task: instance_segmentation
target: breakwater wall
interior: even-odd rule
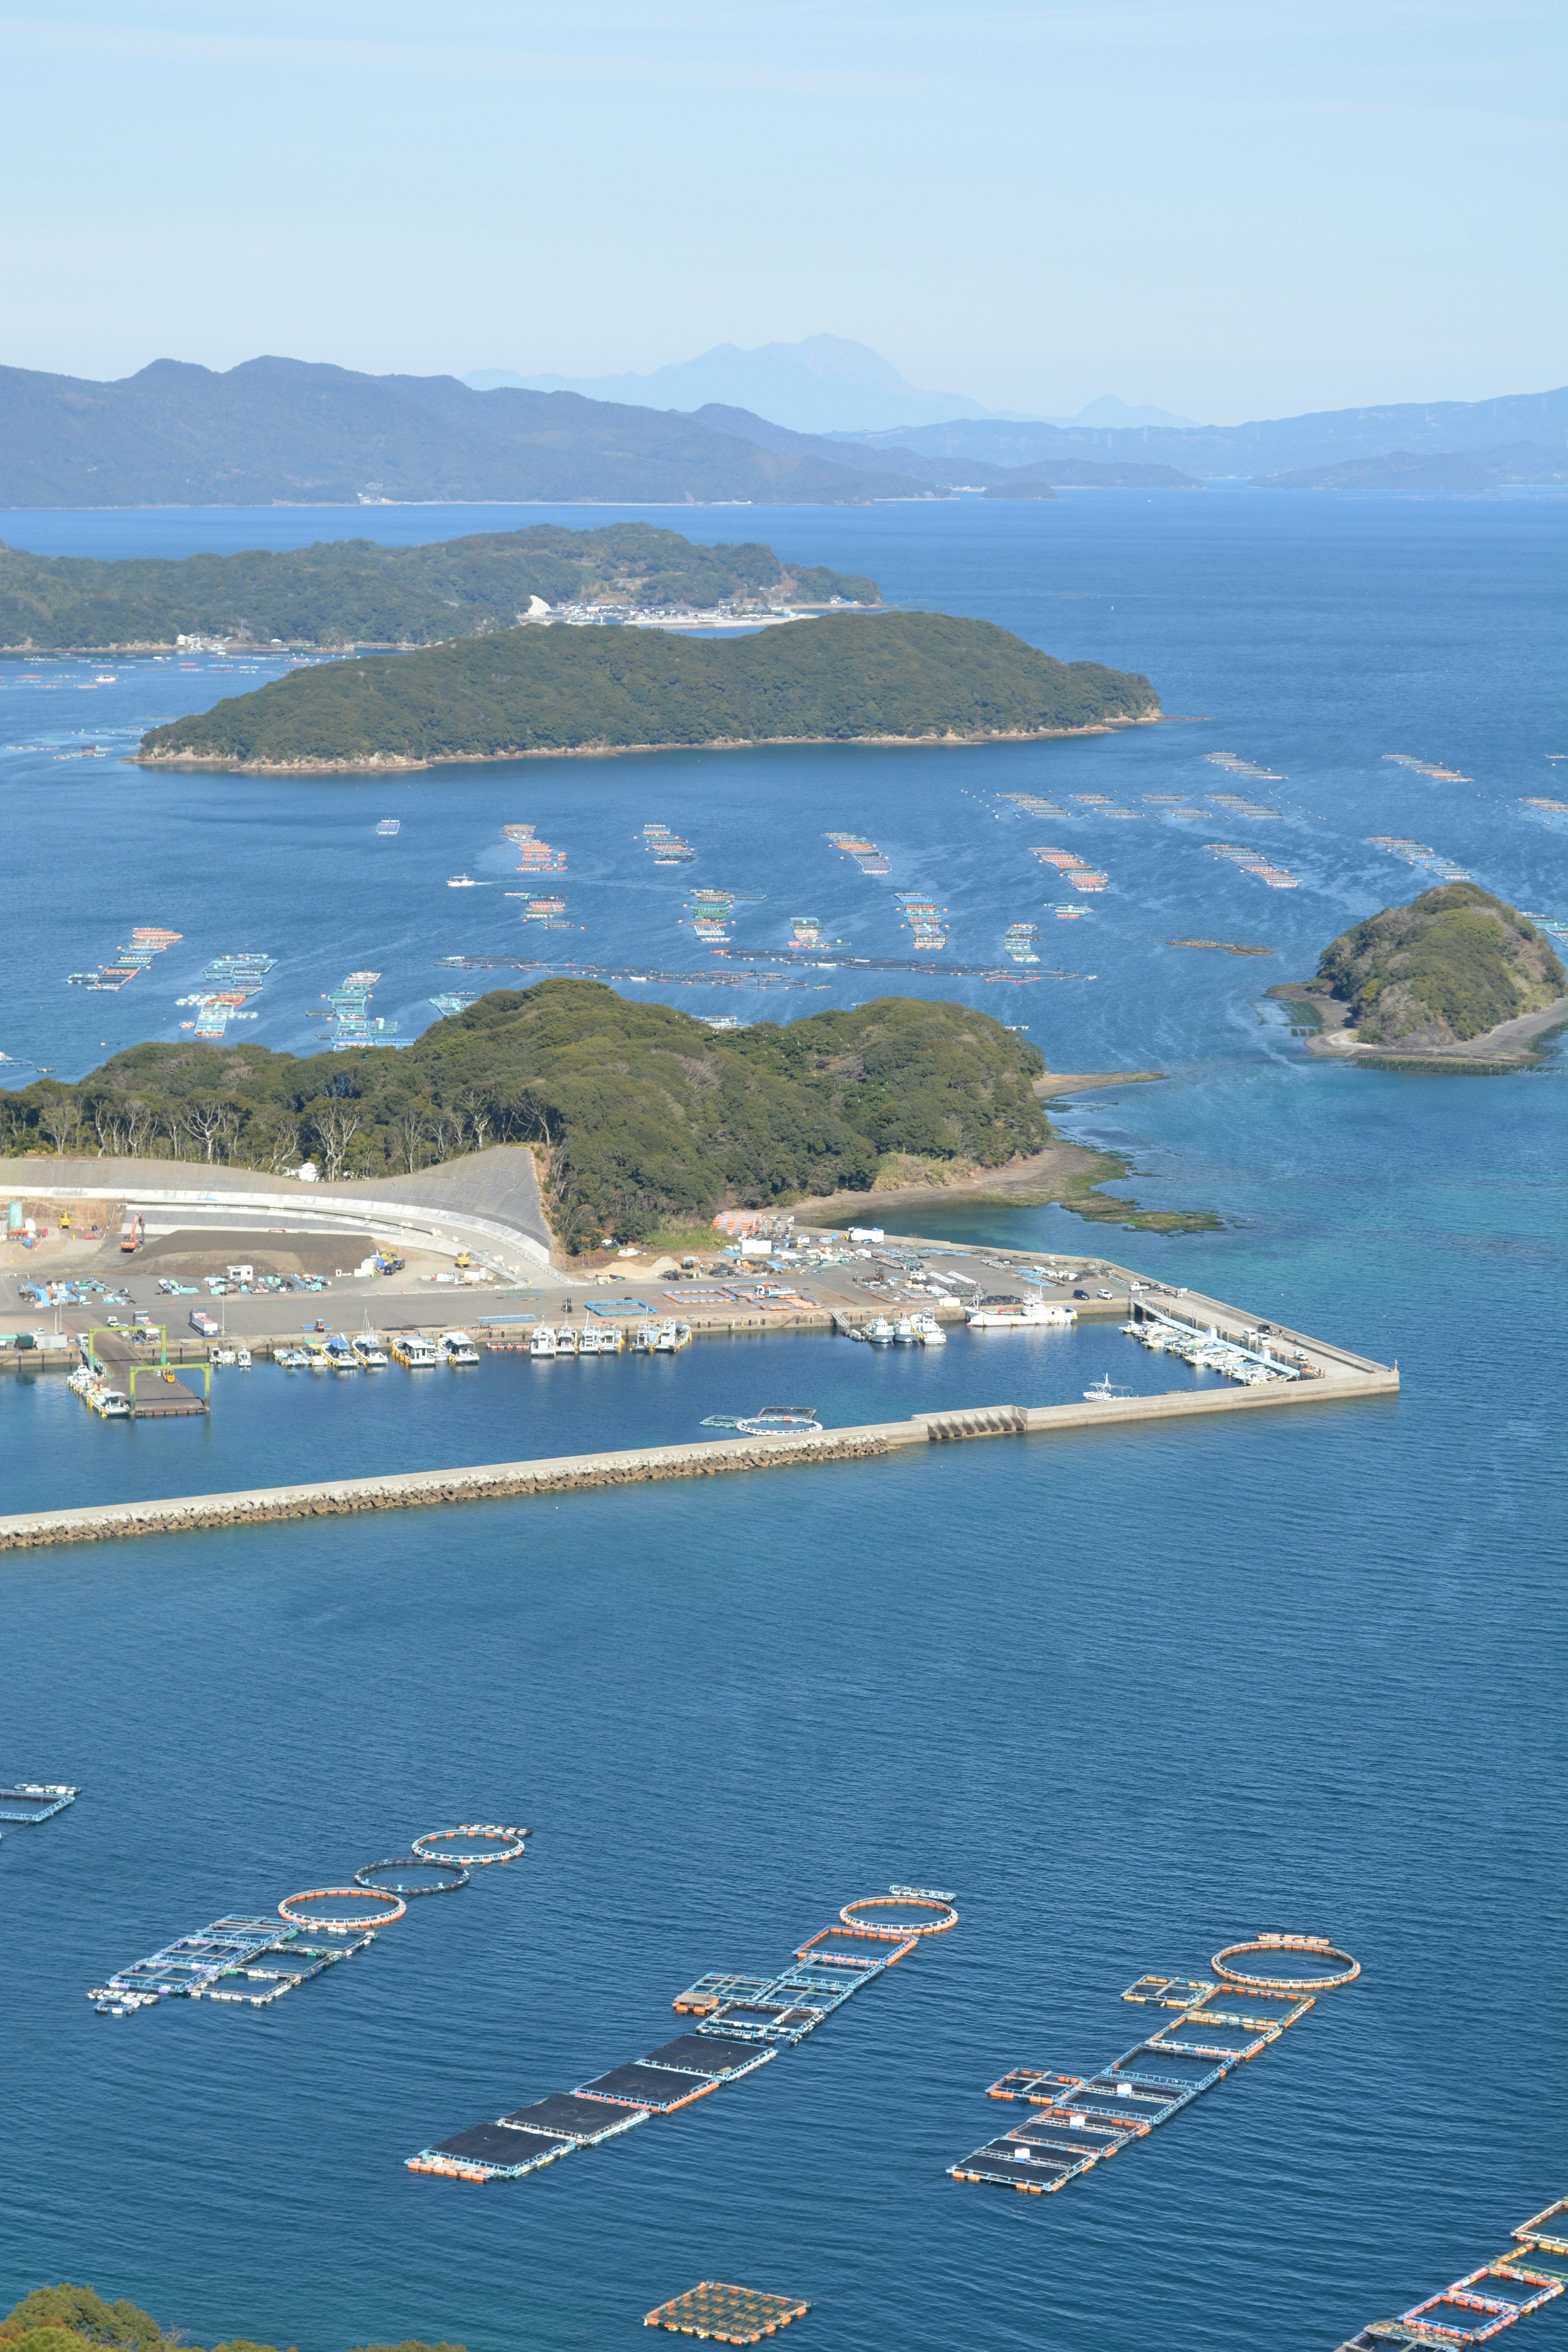
[[[1179,1391],[1109,1402],[1035,1408],[1005,1405],[917,1415],[905,1422],[785,1435],[654,1447],[15,1515],[0,1518],[0,1553],[75,1543],[534,1496],[554,1496],[584,1488],[883,1458],[908,1447],[985,1438],[1039,1436],[1114,1425],[1146,1425],[1189,1418],[1275,1411],[1397,1394],[1398,1370],[1376,1367],[1363,1376],[1279,1384],[1234,1391]]]

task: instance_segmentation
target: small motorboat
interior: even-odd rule
[[[895,1335],[894,1328],[884,1318],[879,1317],[867,1328],[866,1337],[872,1345],[886,1346],[893,1344]]]
[[[931,1313],[923,1313],[913,1319],[914,1333],[920,1343],[928,1346],[946,1346],[947,1334],[939,1321]]]
[[[535,1359],[552,1359],[557,1353],[557,1337],[554,1328],[548,1326],[539,1326],[531,1333],[529,1343],[529,1354]]]
[[[1131,1387],[1112,1383],[1107,1375],[1099,1382],[1086,1389],[1082,1393],[1085,1401],[1093,1402],[1122,1401],[1131,1398],[1132,1392]]]
[[[913,1319],[906,1315],[899,1318],[894,1326],[893,1334],[894,1342],[898,1345],[913,1345],[918,1343],[917,1335]]]

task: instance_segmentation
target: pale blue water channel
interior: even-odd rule
[[[1321,1067],[1258,999],[1349,920],[1422,884],[1363,836],[1413,835],[1533,910],[1562,911],[1561,841],[1518,803],[1553,793],[1546,600],[1558,503],[1278,499],[1212,491],[1180,499],[679,518],[677,526],[874,571],[892,593],[1002,618],[1055,649],[1146,668],[1172,708],[1217,723],[1015,752],[762,754],[282,787],[16,757],[5,1048],[79,1069],[107,1036],[162,1034],[201,961],[247,945],[280,956],[249,1035],[299,1047],[310,996],[356,966],[386,973],[377,1008],[416,1025],[436,958],[518,936],[500,892],[445,893],[447,872],[495,875],[500,823],[525,819],[571,852],[564,894],[595,950],[696,966],[679,901],[690,878],[767,888],[737,939],[775,939],[803,911],[873,955],[901,952],[889,892],[941,884],[959,961],[995,959],[1005,923],[1037,919],[1079,982],[923,983],[1026,1023],[1056,1067],[1162,1066],[1170,1083],[1078,1100],[1065,1124],[1127,1151],[1141,1198],[1216,1210],[1226,1229],[1185,1240],[1105,1234],[1110,1254],[1402,1365],[1399,1401],[925,1454],[866,1465],[56,1552],[3,1566],[8,1770],[82,1782],[74,1810],[0,1844],[7,1946],[5,2285],[87,2277],[208,2343],[235,2334],[316,2352],[415,2335],[488,2352],[637,2344],[643,2312],[704,2276],[807,2296],[802,2351],[954,2346],[1095,2352],[1327,2347],[1473,2267],[1564,2186],[1562,2012],[1562,1071],[1469,1082]],[[1019,1394],[967,1340],[931,1360],[782,1338],[696,1347],[674,1366],[486,1364],[473,1381],[219,1376],[211,1428],[113,1431],[41,1382],[0,1384],[26,1499],[187,1489],[369,1467],[512,1455],[586,1416],[631,1443],[796,1388],[836,1421]],[[650,2050],[678,2027],[668,2001],[701,1969],[769,1969],[851,1897],[902,1880],[955,1888],[963,1919],[753,2079],[524,2182],[479,2189],[408,2175],[402,2160],[432,2139]],[[1020,2114],[983,2095],[1012,2064],[1092,2069],[1150,2025],[1119,1991],[1268,1927],[1332,1934],[1364,1973],[1152,2138],[1047,2200],[957,2186],[943,2168]],[[412,1912],[356,1960],[259,2014],[180,2004],[121,2021],[95,2016],[83,1990],[183,1929],[345,1876],[426,1828],[475,1818],[532,1825],[530,1857]],[[363,530],[430,537],[491,520],[473,510],[341,516],[7,518],[12,543],[109,553]],[[990,793],[1255,792],[1282,821],[997,821]],[[141,920],[186,940],[112,1002],[58,985]],[[1097,1234],[1063,1213],[971,1208],[939,1228],[1078,1255]],[[1085,921],[1056,924],[1031,843],[1083,847],[1112,878]],[[122,667],[102,708],[195,708],[224,681]],[[1032,1355],[1043,1386],[1080,1363],[1135,1381],[1149,1360],[1106,1330]],[[697,1010],[781,1016],[868,992],[842,972],[774,1003],[669,990]],[[1275,893],[1204,852],[1205,840],[1261,843],[1302,885]],[[656,873],[631,837],[658,818],[700,845],[696,868]],[[836,826],[881,840],[894,872],[869,882],[820,840]],[[1272,945],[1267,962],[1166,949],[1186,934]],[[1474,779],[1441,786],[1381,761],[1387,750],[1429,757]],[[1204,766],[1208,748],[1286,772],[1272,789]],[[1555,2346],[1557,2305],[1511,2341]]]

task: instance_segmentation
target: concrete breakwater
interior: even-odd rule
[[[513,1497],[556,1495],[584,1488],[884,1457],[906,1447],[983,1438],[1065,1433],[1109,1424],[1139,1424],[1397,1394],[1398,1370],[1373,1366],[1364,1374],[1230,1391],[1181,1391],[1108,1402],[1036,1408],[1004,1405],[916,1415],[908,1421],[774,1437],[663,1446],[128,1503],[89,1506],[0,1517],[0,1551],[18,1551],[65,1544]]]

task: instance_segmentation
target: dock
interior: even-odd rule
[[[591,1454],[10,1515],[0,1518],[0,1551],[492,1499],[559,1495],[578,1489],[886,1458],[908,1449],[982,1438],[1034,1438],[1105,1428],[1158,1426],[1183,1420],[1354,1402],[1398,1394],[1398,1370],[1345,1358],[1343,1370],[1314,1379],[1233,1391],[1184,1390],[1147,1396],[1042,1407],[1010,1404],[919,1414],[902,1422]]]

